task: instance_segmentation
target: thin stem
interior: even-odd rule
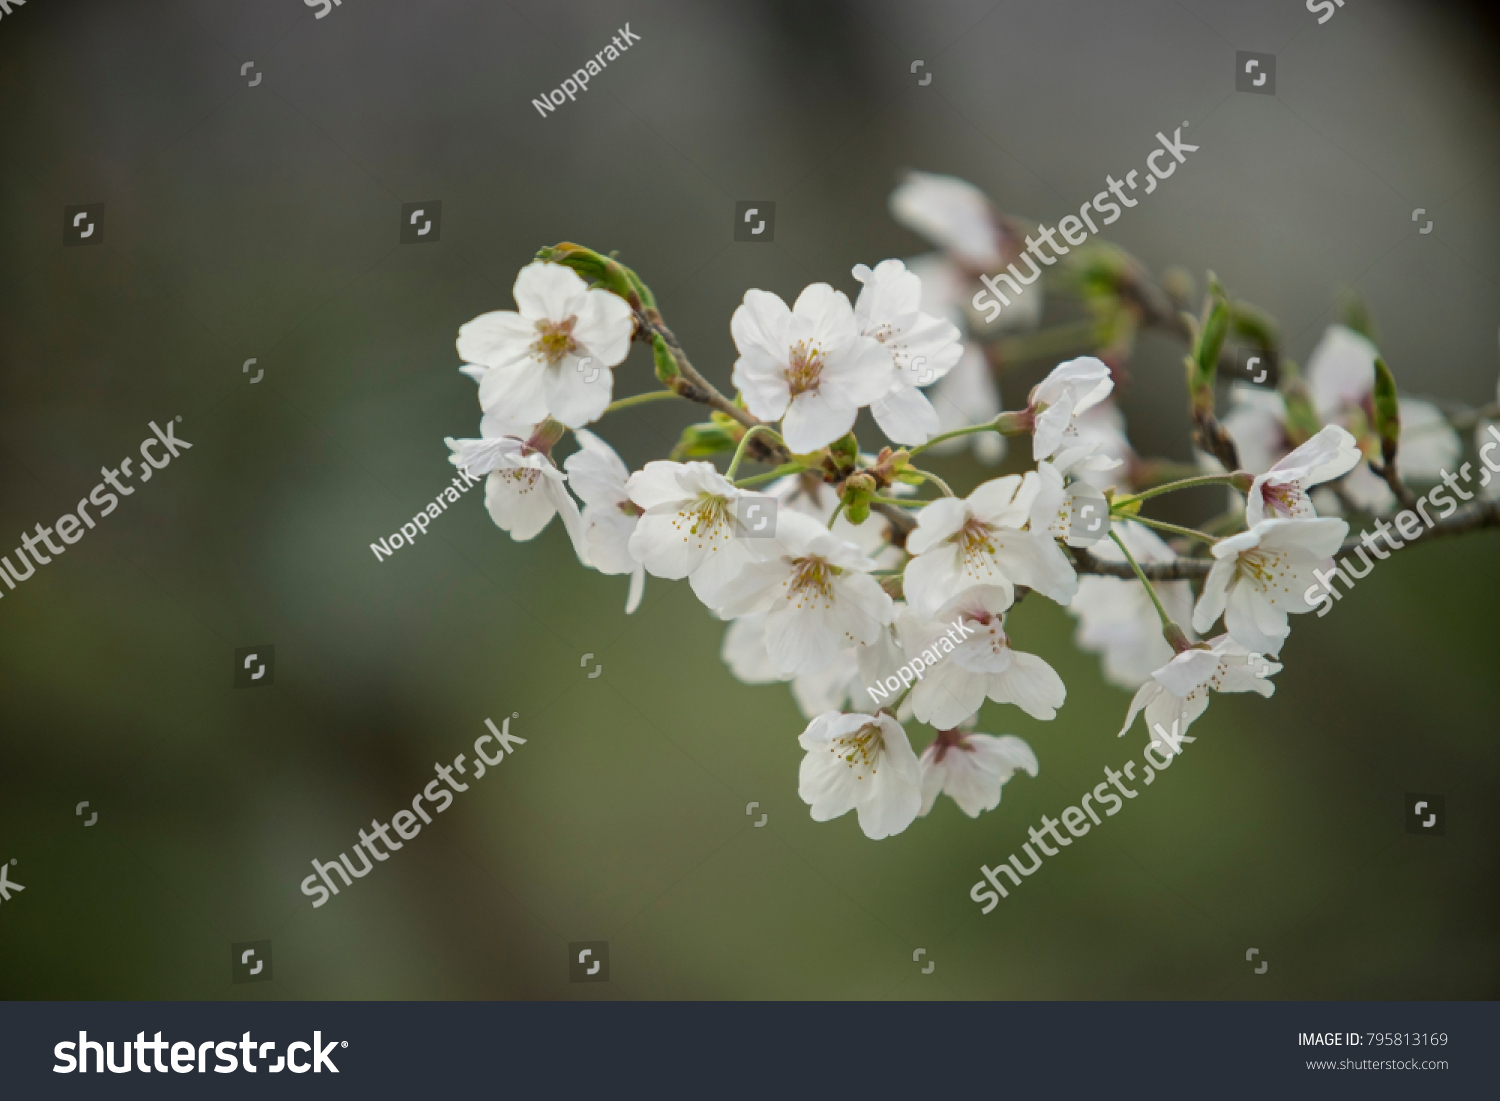
[[[836,507],[827,524],[828,529],[832,530],[838,518],[843,512],[845,508],[845,503],[841,500]]]
[[[643,393],[620,399],[607,406],[605,413],[621,410],[635,406],[663,400],[677,398],[682,396],[671,390],[661,390]]]
[[[910,467],[911,470],[936,484],[946,497],[954,497],[955,495],[951,489],[943,480],[933,473],[913,467]]]
[[[1147,518],[1137,515],[1114,517],[1118,519],[1128,519],[1167,532],[1200,540],[1212,545],[1218,542],[1216,538],[1198,530]]]
[[[756,424],[748,429],[742,437],[727,471],[725,476],[728,481],[733,482],[738,468],[744,456],[747,445],[752,437],[758,432],[766,433],[774,437],[778,444],[784,444],[779,434],[767,424]]]
[[[900,507],[921,507],[932,502],[928,500],[922,500],[876,496],[871,498],[872,502]]]
[[[914,688],[916,684],[912,684],[905,689],[892,703],[882,706],[879,711],[888,713],[892,718],[896,718],[900,706],[906,697]]]
[[[994,424],[988,422],[983,424],[959,428],[933,437],[923,444],[910,449],[909,455],[915,456],[935,445],[955,438],[987,431],[999,431]]]
[[[1140,491],[1127,497],[1117,498],[1115,503],[1120,504],[1135,500],[1144,500],[1173,491],[1211,485],[1232,485],[1234,481],[1234,474],[1204,475],[1191,477],[1167,483]]]
[[[739,488],[746,488],[766,482],[773,481],[785,476],[802,472],[808,469],[800,463],[792,462],[782,465],[771,471],[740,480],[734,483]]]
[[[1110,537],[1125,556],[1136,576],[1144,586],[1160,618],[1164,633],[1175,630],[1180,633],[1181,629],[1177,626],[1165,610],[1156,593],[1151,583],[1146,577],[1138,563],[1115,531],[1111,530]]]

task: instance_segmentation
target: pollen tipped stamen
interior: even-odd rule
[[[856,773],[856,780],[863,780],[866,768],[871,776],[876,774],[879,757],[884,747],[882,734],[876,725],[868,724],[856,731],[833,739],[829,751],[844,761],[847,767]]]
[[[570,317],[560,322],[545,320],[536,322],[537,338],[530,347],[535,357],[550,366],[555,366],[579,347],[572,335],[577,318]]]
[[[990,525],[980,520],[971,518],[951,540],[958,545],[965,571],[980,573],[987,573],[997,548],[993,536],[995,529]]]
[[[800,341],[792,347],[786,372],[786,379],[792,397],[818,389],[823,365],[823,350],[814,342]]]

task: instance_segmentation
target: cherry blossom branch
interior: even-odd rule
[[[902,509],[880,501],[871,504],[872,511],[878,513],[892,525],[890,540],[891,545],[904,550],[907,535],[916,527],[917,520]]]
[[[1369,459],[1368,464],[1371,470],[1385,481],[1404,510],[1413,508],[1416,502],[1416,496],[1400,476],[1394,454],[1390,461],[1382,465]]]

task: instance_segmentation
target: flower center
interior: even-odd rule
[[[825,607],[831,607],[834,597],[831,580],[839,571],[837,567],[830,566],[824,559],[816,556],[795,559],[792,565],[792,575],[787,587],[787,600],[796,600],[798,609],[804,608],[804,600],[809,604],[820,599],[825,602]]]
[[[1287,556],[1283,553],[1268,551],[1263,548],[1242,553],[1239,560],[1239,572],[1250,577],[1255,587],[1263,592],[1279,588],[1284,592],[1290,592],[1290,588],[1279,583],[1289,574],[1286,568]]]
[[[1267,482],[1261,486],[1261,492],[1265,505],[1275,514],[1290,517],[1296,514],[1301,492],[1295,484],[1291,483],[1282,484]]]
[[[715,540],[727,539],[728,529],[728,501],[724,497],[702,492],[695,501],[683,504],[673,521],[674,528],[681,531],[685,542],[696,540],[698,549],[718,550]]]
[[[795,397],[802,393],[817,390],[823,365],[823,350],[815,343],[810,344],[806,341],[800,341],[792,347],[786,372],[786,378],[791,396]]]
[[[992,536],[995,529],[989,524],[976,518],[970,518],[958,532],[949,539],[958,545],[965,571],[972,571],[976,573],[988,572],[991,560],[996,552],[996,546]]]
[[[933,744],[935,748],[934,762],[941,763],[949,751],[953,749],[959,749],[972,753],[975,748],[967,742],[964,732],[956,728],[948,730],[939,730]]]
[[[536,356],[550,366],[555,366],[568,354],[577,350],[578,346],[572,335],[577,318],[570,317],[560,322],[545,320],[536,322],[535,328],[538,335],[530,348]]]
[[[845,761],[847,767],[855,773],[856,780],[862,780],[867,772],[872,776],[878,771],[876,767],[884,747],[882,733],[876,724],[867,724],[856,731],[833,739],[829,751]]]
[[[522,468],[501,469],[494,472],[503,479],[508,480],[512,483],[512,491],[521,495],[529,494],[536,488],[536,484],[541,472],[533,468],[524,467]]]

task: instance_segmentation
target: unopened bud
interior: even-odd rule
[[[834,471],[837,476],[842,476],[856,467],[859,455],[859,444],[853,433],[849,432],[829,445],[828,451],[833,463]]]
[[[656,376],[663,383],[671,386],[679,376],[679,369],[676,360],[664,338],[658,334],[652,337],[653,357]]]
[[[845,479],[841,488],[840,499],[844,506],[845,514],[852,524],[860,524],[869,518],[871,507],[871,502],[878,489],[876,479],[866,472],[858,472]]]
[[[1375,427],[1381,441],[1383,462],[1388,465],[1396,460],[1401,429],[1399,403],[1393,374],[1383,360],[1378,357],[1374,360],[1375,378],[1373,400]]]
[[[1002,436],[1016,436],[1033,434],[1035,428],[1036,414],[1044,410],[1045,405],[1025,410],[1001,412],[991,424]]]

